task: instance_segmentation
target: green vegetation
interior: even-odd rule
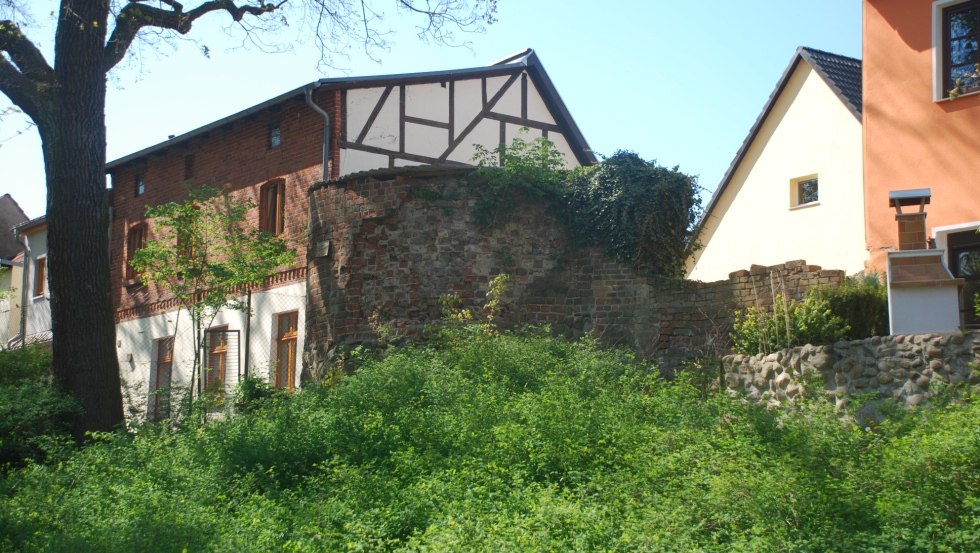
[[[290,394],[269,393],[254,382],[242,397],[249,407],[223,421],[186,420],[175,428],[150,424],[132,434],[110,434],[54,465],[29,465],[0,479],[0,551],[336,551],[340,550],[529,551],[963,551],[980,549],[980,440],[976,428],[980,403],[971,398],[905,413],[875,428],[860,428],[820,401],[781,410],[766,410],[717,394],[705,395],[684,375],[670,383],[657,378],[655,368],[639,364],[622,352],[598,350],[594,343],[557,340],[535,334],[498,334],[481,325],[445,323],[429,345],[390,348],[382,358],[365,357],[359,370],[331,387],[314,387]]]
[[[680,172],[677,167],[670,169],[626,151],[617,151],[614,155],[593,166],[581,168],[573,173],[569,182],[571,192],[570,203],[574,232],[581,241],[601,245],[617,260],[631,265],[643,274],[681,278],[684,273],[684,262],[697,247],[694,230],[701,208],[696,178]]]
[[[0,352],[0,471],[22,465],[27,461],[40,462],[51,461],[71,446],[72,439],[69,433],[69,417],[77,415],[78,405],[50,385],[50,353],[36,345],[22,349]]]
[[[555,216],[564,221],[571,236],[580,244],[601,246],[613,258],[631,266],[644,275],[672,277],[683,277],[685,259],[697,248],[694,229],[701,207],[696,178],[643,159],[633,152],[619,151],[595,165],[570,171],[564,170],[563,156],[549,140],[540,137],[530,141],[517,137],[510,145],[491,150],[478,146],[474,160],[480,166],[469,180],[479,196],[472,213],[475,222],[483,228],[488,228],[513,213],[513,206],[525,200],[543,201]]]
[[[820,345],[832,343],[843,339],[856,340],[888,333],[887,289],[875,275],[861,278],[847,278],[838,286],[822,286],[810,290],[802,301],[786,301],[783,295],[774,295],[772,308],[757,308],[753,307],[735,312],[731,337],[733,350],[738,353],[753,355],[760,353],[769,353],[783,349],[808,344]]]
[[[822,286],[812,290],[810,294],[827,301],[830,311],[844,320],[849,328],[844,337],[845,339],[856,340],[876,336],[887,335],[889,331],[887,296],[887,288],[877,274],[860,277],[848,277],[838,286]]]
[[[185,201],[147,207],[146,216],[153,224],[157,237],[148,241],[134,255],[131,265],[144,283],[157,285],[178,301],[180,306],[189,313],[193,330],[194,352],[193,381],[201,378],[202,351],[205,347],[207,329],[221,309],[247,311],[248,305],[240,299],[248,289],[261,284],[281,267],[293,262],[295,254],[280,236],[254,228],[246,223],[246,214],[256,206],[250,198],[238,199],[207,185],[196,189],[189,189]],[[176,336],[178,320],[173,331]]]

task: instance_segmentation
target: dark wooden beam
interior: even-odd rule
[[[392,86],[387,86],[377,102],[358,136],[356,140],[357,143],[362,143],[366,137],[367,134],[378,116],[393,88]]]

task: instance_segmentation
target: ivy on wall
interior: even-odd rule
[[[702,209],[696,178],[679,171],[677,167],[666,168],[628,151],[620,151],[596,164],[571,171],[563,169],[564,161],[554,144],[543,137],[528,141],[518,136],[510,145],[490,150],[478,146],[474,159],[480,166],[468,180],[478,197],[472,212],[475,223],[487,229],[514,213],[514,206],[529,200],[544,201],[556,216],[565,222],[569,232],[578,244],[600,246],[612,257],[635,268],[640,274],[679,278],[683,276],[685,259],[698,247],[693,230]]]

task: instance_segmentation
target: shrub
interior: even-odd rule
[[[656,368],[637,363],[621,351],[599,351],[593,343],[475,330],[469,340],[391,349],[330,388],[307,388],[263,402],[263,407],[203,425],[145,426],[136,435],[110,434],[56,465],[37,465],[15,470],[0,479],[0,550],[9,551],[384,551],[796,551],[975,551],[980,475],[975,403],[964,402],[867,429],[857,427],[827,402],[812,401],[773,411],[699,389],[693,375],[682,372],[671,382],[658,379]]]
[[[600,245],[617,260],[631,265],[644,274],[672,277],[682,277],[685,259],[697,248],[694,226],[700,213],[700,202],[696,178],[679,171],[677,167],[670,169],[643,159],[633,152],[617,151],[614,155],[593,166],[580,168],[574,172],[569,180],[571,229],[580,241]]]
[[[838,286],[824,286],[813,289],[809,294],[826,301],[832,313],[840,318],[850,327],[844,338],[854,340],[889,334],[889,325],[887,299],[887,288],[877,275],[868,275],[860,278],[849,277]]]
[[[762,353],[769,353],[791,347],[807,344],[819,345],[832,343],[845,337],[849,330],[849,325],[843,319],[832,312],[829,301],[816,295],[809,295],[802,301],[792,300],[784,303],[782,296],[776,296],[772,311],[764,310],[751,307],[743,311],[736,311],[731,336],[734,352],[752,355]]]
[[[77,414],[77,403],[50,385],[50,354],[39,346],[30,346],[23,349],[0,352],[0,467],[22,465],[28,461],[42,462],[48,459],[50,455],[62,450],[71,440],[69,433],[70,417]]]

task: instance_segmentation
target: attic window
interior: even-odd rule
[[[818,204],[819,198],[819,187],[817,175],[809,175],[811,176],[802,177],[791,180],[791,198],[790,207],[793,208],[814,205]]]
[[[281,144],[281,132],[280,127],[278,123],[269,126],[268,142],[268,146],[270,149],[279,147]]]
[[[142,174],[136,174],[134,177],[134,192],[135,196],[142,196],[145,192],[145,183],[144,178]]]

